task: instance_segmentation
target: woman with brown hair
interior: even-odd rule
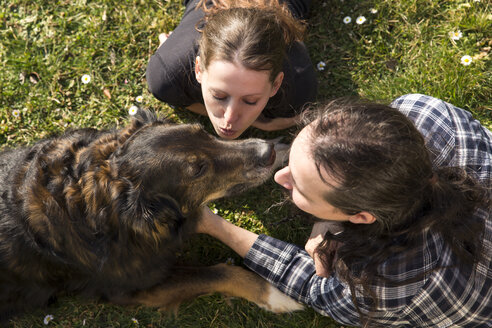
[[[304,250],[296,246],[265,235],[260,236],[236,226],[205,209],[197,231],[220,239],[245,259],[244,264],[291,297],[346,325],[372,327],[490,327],[492,319],[492,220],[490,203],[492,182],[492,133],[465,111],[441,100],[423,95],[413,94],[398,98],[389,106],[377,104],[335,102],[308,112],[304,127],[294,140],[290,150],[289,164],[275,174],[275,181],[287,190],[293,203],[302,210],[314,216],[317,220]]]
[[[230,139],[238,138],[250,125],[268,131],[284,129],[294,125],[296,119],[306,104],[315,101],[317,86],[314,69],[305,46],[301,41],[305,27],[302,20],[306,18],[311,0],[287,0],[280,3],[275,0],[251,0],[247,1],[227,0],[202,1],[188,0],[182,20],[178,26],[161,45],[149,61],[146,76],[149,88],[156,98],[173,106],[184,107],[192,111],[209,117],[214,128],[219,136]]]

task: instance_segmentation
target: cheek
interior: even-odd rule
[[[215,117],[222,117],[222,115],[223,111],[219,102],[211,96],[205,96],[204,94],[204,103],[207,113],[210,118]]]
[[[254,121],[261,113],[267,104],[269,99],[268,97],[264,96],[260,99],[259,99],[255,106],[243,105],[243,116],[245,116],[251,119],[251,117]]]
[[[246,109],[241,117],[241,120],[245,126],[245,129],[254,123],[261,113],[263,108],[256,108],[252,110],[247,108]]]
[[[291,194],[292,201],[298,208],[307,213],[313,214],[313,210],[310,205],[303,196],[298,193],[294,190],[293,190]]]
[[[266,98],[262,99],[262,100],[258,102],[258,106],[256,110],[257,114],[259,115],[263,110],[267,104],[269,99],[270,98]]]

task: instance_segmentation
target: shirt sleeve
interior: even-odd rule
[[[203,103],[203,99],[200,85],[196,79],[194,72],[195,61],[198,51],[198,43],[199,33],[196,29],[196,25],[200,22],[204,15],[201,9],[195,10],[197,0],[194,0],[187,5],[186,10],[180,23],[163,44],[159,47],[154,55],[150,58],[146,72],[146,78],[149,90],[156,98],[173,106],[186,107],[195,103]]]
[[[453,166],[455,156],[456,142],[455,133],[451,119],[446,113],[447,111],[444,106],[444,102],[436,98],[418,94],[410,94],[398,98],[394,100],[391,106],[401,112],[411,120],[426,140],[426,144],[433,156],[433,163],[435,168],[443,166]]]
[[[307,252],[295,245],[264,235],[260,235],[247,254],[244,260],[244,264],[271,283],[283,292],[300,302],[309,305],[318,312],[331,317],[338,322],[349,325],[360,325],[359,318],[352,301],[349,287],[335,276],[325,278],[316,276],[314,262]]]
[[[398,98],[390,105],[411,119],[425,138],[426,144],[433,156],[434,167],[450,166],[463,168],[487,187],[491,188],[492,146],[492,133],[477,120],[473,118],[470,112],[436,98],[420,94],[408,94]]]

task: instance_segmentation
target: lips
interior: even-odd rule
[[[229,137],[234,135],[236,132],[236,131],[231,129],[227,129],[221,128],[219,126],[219,131],[225,136],[229,136]]]

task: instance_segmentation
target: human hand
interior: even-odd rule
[[[332,233],[336,233],[343,230],[340,223],[331,221],[319,221],[314,224],[311,234],[305,246],[306,251],[313,259],[315,263],[316,275],[323,277],[327,277],[330,275],[330,271],[324,266],[319,256],[316,252],[317,247],[323,242],[325,234],[329,231]]]

